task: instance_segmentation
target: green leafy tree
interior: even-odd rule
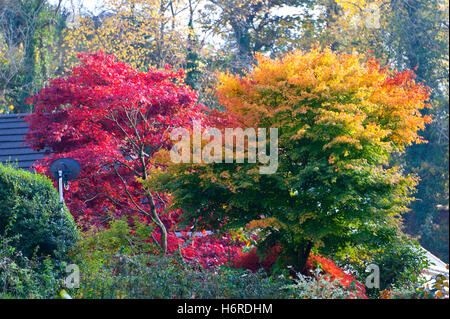
[[[297,51],[278,60],[257,56],[258,65],[243,77],[223,74],[218,89],[219,101],[236,120],[227,124],[241,127],[278,128],[278,168],[275,174],[260,174],[259,167],[262,163],[211,163],[170,165],[165,171],[153,171],[152,178],[144,184],[148,187],[162,189],[172,193],[175,207],[183,208],[183,219],[208,229],[226,229],[246,226],[260,230],[259,248],[263,250],[278,244],[283,249],[278,259],[279,267],[288,264],[301,271],[313,247],[329,253],[348,247],[364,246],[369,249],[387,245],[400,237],[400,219],[412,199],[411,195],[417,182],[413,175],[404,176],[400,167],[389,167],[389,157],[394,152],[403,152],[407,144],[423,142],[417,131],[423,129],[429,118],[420,114],[419,110],[425,108],[428,92],[425,87],[415,83],[411,72],[396,73],[382,68],[371,59],[364,63],[361,54],[336,54],[329,50],[314,49],[309,52]]]
[[[420,112],[433,117],[433,121],[421,134],[429,143],[413,145],[404,153],[393,157],[394,165],[401,165],[409,173],[417,174],[420,178],[415,196],[417,200],[411,205],[412,212],[405,217],[405,229],[409,234],[420,237],[420,244],[444,260],[448,261],[448,213],[443,214],[439,207],[448,206],[449,197],[448,188],[449,139],[448,126],[449,115],[448,74],[449,40],[448,29],[448,1],[436,0],[389,1],[385,0],[323,0],[312,3],[308,11],[314,8],[317,14],[310,22],[311,28],[296,44],[305,49],[318,41],[322,44],[331,46],[333,50],[349,52],[356,50],[362,52],[371,51],[383,65],[389,65],[400,70],[415,69],[416,80],[431,88],[430,105],[433,106]]]

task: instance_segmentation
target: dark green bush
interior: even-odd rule
[[[416,287],[420,282],[420,275],[423,270],[429,267],[429,263],[424,252],[417,243],[410,241],[406,241],[394,244],[381,251],[377,252],[374,257],[374,261],[380,268],[380,290],[396,288],[402,288],[406,289]]]
[[[0,165],[0,236],[13,237],[19,236],[16,244],[17,249],[21,251],[25,257],[38,256],[49,256],[53,258],[62,258],[78,238],[78,231],[75,223],[67,208],[59,203],[59,196],[51,181],[44,176],[22,170],[16,169],[9,165]]]
[[[148,242],[153,230],[153,227],[142,222],[138,218],[134,218],[134,225],[132,228],[124,215],[121,219],[112,219],[107,228],[101,228],[93,227],[83,232],[83,239],[78,242],[70,251],[69,255],[76,263],[79,258],[83,259],[85,255],[89,255],[93,251],[100,253],[117,254],[115,253],[130,254],[135,254],[141,252],[152,252],[157,253],[158,249],[153,242]]]
[[[15,238],[0,237],[0,299],[35,298],[56,298],[63,284],[65,274],[65,262],[56,262],[48,257],[38,257],[26,258],[13,244]]]

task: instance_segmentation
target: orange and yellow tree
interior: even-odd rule
[[[222,73],[217,91],[220,102],[225,108],[224,118],[233,119],[227,126],[246,128],[278,128],[278,170],[273,174],[260,175],[260,163],[227,163],[173,164],[163,172],[155,173],[147,185],[172,192],[174,206],[184,209],[184,219],[207,229],[222,229],[244,227],[260,229],[259,247],[261,251],[278,244],[282,251],[278,259],[279,266],[291,265],[302,271],[312,248],[325,252],[335,252],[342,248],[355,247],[379,248],[401,238],[401,215],[407,211],[417,180],[416,176],[404,175],[401,167],[389,166],[390,155],[397,152],[404,152],[408,144],[425,142],[418,133],[432,120],[419,111],[427,107],[428,89],[415,81],[412,71],[399,72],[381,67],[372,59],[360,54],[338,54],[328,49],[315,48],[307,52],[297,51],[275,60],[260,55],[256,57],[257,63],[253,70],[241,77]]]

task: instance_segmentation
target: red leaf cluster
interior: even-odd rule
[[[320,255],[311,253],[305,267],[305,273],[310,275],[312,270],[319,268],[322,270],[324,276],[331,281],[338,280],[340,285],[347,288],[350,294],[350,298],[360,298],[367,299],[364,285],[357,281],[354,277],[335,265],[334,262]],[[281,251],[281,247],[275,246],[263,255],[258,254],[256,247],[246,253],[240,253],[232,265],[236,268],[242,268],[256,271],[262,268],[269,273],[276,261]]]
[[[70,183],[70,191],[65,192],[65,201],[70,211],[80,225],[106,225],[109,218],[114,217],[138,215],[144,222],[152,223],[151,218],[139,213],[140,209],[150,212],[147,196],[137,178],[145,178],[147,172],[155,163],[151,161],[153,155],[161,150],[167,150],[172,146],[169,137],[170,129],[180,127],[191,128],[193,120],[205,120],[202,112],[205,108],[197,102],[197,94],[183,84],[183,72],[151,70],[147,72],[139,72],[111,56],[100,53],[80,55],[80,66],[76,67],[65,77],[51,80],[49,85],[28,102],[35,104],[35,112],[27,118],[30,124],[27,141],[35,150],[52,149],[52,157],[38,163],[37,170],[48,175],[48,169],[52,160],[63,157],[72,157],[81,163],[82,168],[80,177]],[[232,239],[228,235],[218,238],[211,236],[194,237],[188,240],[186,233],[179,238],[175,233],[181,211],[163,212],[170,200],[166,194],[154,194],[157,213],[167,229],[167,253],[174,253],[179,247],[187,262],[198,263],[203,267],[217,266],[229,262],[240,252],[244,242]],[[160,231],[157,227],[153,237],[160,242]]]
[[[367,296],[365,294],[365,289],[364,285],[359,282],[351,275],[347,273],[342,269],[337,266],[333,261],[324,257],[320,255],[311,253],[306,264],[307,273],[318,267],[333,281],[338,279],[340,285],[349,288],[354,288],[350,295],[354,298],[360,298],[367,299]]]
[[[88,53],[80,55],[80,64],[64,77],[54,79],[38,94],[28,101],[34,105],[35,112],[27,117],[30,124],[30,129],[27,135],[27,142],[36,150],[50,149],[53,155],[37,164],[37,170],[48,174],[49,162],[62,157],[70,157],[79,161],[82,168],[80,178],[70,183],[70,191],[65,193],[66,203],[70,211],[79,223],[104,225],[111,216],[132,215],[150,211],[150,204],[138,178],[145,179],[147,172],[154,164],[151,160],[154,153],[171,148],[170,133],[173,128],[184,127],[191,127],[192,120],[202,120],[204,107],[197,103],[197,94],[183,84],[184,73],[167,70],[163,71],[151,69],[146,72],[139,72],[128,65],[116,60],[114,56],[100,52],[92,54]],[[162,194],[154,194],[157,213],[161,215],[168,202],[167,197]]]
[[[241,268],[248,269],[253,271],[257,271],[259,269],[263,268],[266,272],[270,273],[271,270],[276,261],[281,250],[280,246],[274,246],[266,253],[264,255],[258,254],[256,246],[247,253],[240,253],[237,259],[235,260],[234,265],[235,268]]]

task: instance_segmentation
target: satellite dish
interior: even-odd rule
[[[79,162],[71,158],[61,158],[52,162],[50,166],[49,170],[53,177],[57,180],[61,177],[65,182],[76,179],[80,175],[81,167]],[[60,170],[62,172],[62,176],[59,175]]]
[[[79,162],[71,158],[61,158],[52,162],[49,169],[50,172],[57,181],[58,179],[59,189],[59,200],[62,205],[64,203],[63,190],[63,185],[68,186],[68,181],[71,180],[76,179],[80,173],[81,167]]]

